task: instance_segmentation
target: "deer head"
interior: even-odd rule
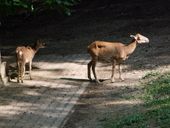
[[[130,37],[135,39],[137,42],[137,43],[141,44],[142,43],[149,43],[149,39],[146,37],[138,33],[139,34],[134,35],[130,35]]]
[[[46,47],[46,43],[41,39],[39,39],[38,41],[37,39],[36,46],[36,47],[41,48],[42,48]]]

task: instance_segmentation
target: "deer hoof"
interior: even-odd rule
[[[102,83],[98,80],[96,80],[96,84],[99,85]]]
[[[122,81],[124,81],[124,78],[120,77],[122,78],[118,78]]]
[[[114,83],[115,81],[115,79],[111,79],[111,83]]]

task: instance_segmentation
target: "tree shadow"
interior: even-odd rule
[[[87,79],[75,78],[65,78],[63,77],[59,79],[64,80],[71,81],[82,82],[89,82],[89,80]]]
[[[74,91],[79,90],[79,89],[83,81],[74,81],[70,80],[66,81],[61,79],[47,80],[43,78],[40,79],[42,80],[25,80],[24,83],[19,84],[14,82],[5,87],[1,87],[0,90],[0,99],[1,101],[0,106],[2,111],[0,113],[1,126],[4,127],[24,127],[25,125],[29,127],[40,126],[46,127],[50,127],[54,125],[55,127],[62,123],[62,121],[69,112],[69,110],[70,106],[74,106],[75,102],[76,104],[76,98],[81,94],[78,94]]]

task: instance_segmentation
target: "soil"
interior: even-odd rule
[[[46,54],[60,56],[66,56],[74,54],[87,54],[86,47],[95,40],[116,41],[120,41],[126,43],[130,42],[129,35],[139,33],[149,38],[150,42],[149,44],[145,44],[139,45],[133,54],[123,65],[123,76],[125,77],[125,81],[121,82],[117,78],[115,83],[110,83],[109,80],[104,81],[102,85],[97,85],[94,83],[90,83],[88,87],[75,106],[73,114],[71,113],[63,126],[65,128],[102,128],[105,120],[110,118],[114,119],[120,116],[135,112],[137,110],[142,109],[141,107],[142,101],[134,100],[130,100],[128,97],[132,96],[136,93],[138,93],[138,87],[142,78],[147,72],[154,71],[162,72],[170,70],[170,26],[169,3],[159,1],[135,0],[127,1],[119,0],[111,1],[113,0],[99,1],[95,0],[92,2],[87,0],[75,8],[75,12],[71,16],[67,17],[57,15],[53,12],[45,13],[34,16],[24,18],[20,17],[7,19],[3,26],[1,26],[0,37],[0,47],[3,55],[6,56],[13,55],[16,45],[29,44],[40,38],[44,39],[47,43],[48,47],[42,51],[40,50],[38,54],[42,55]],[[99,78],[106,79],[110,77],[111,71],[111,66],[106,64],[99,64],[97,70]]]

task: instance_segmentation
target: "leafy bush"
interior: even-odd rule
[[[81,1],[79,0],[45,0],[45,4],[48,8],[53,9],[57,9],[59,12],[63,12],[67,14],[68,15],[70,15],[71,14],[70,7],[73,6],[79,2]]]
[[[0,15],[3,16],[18,14],[25,12],[25,13],[29,13],[36,12],[41,10],[52,9],[57,9],[58,11],[66,14],[69,15],[71,14],[71,12],[70,8],[79,2],[81,1],[79,0],[1,0],[0,5]]]

